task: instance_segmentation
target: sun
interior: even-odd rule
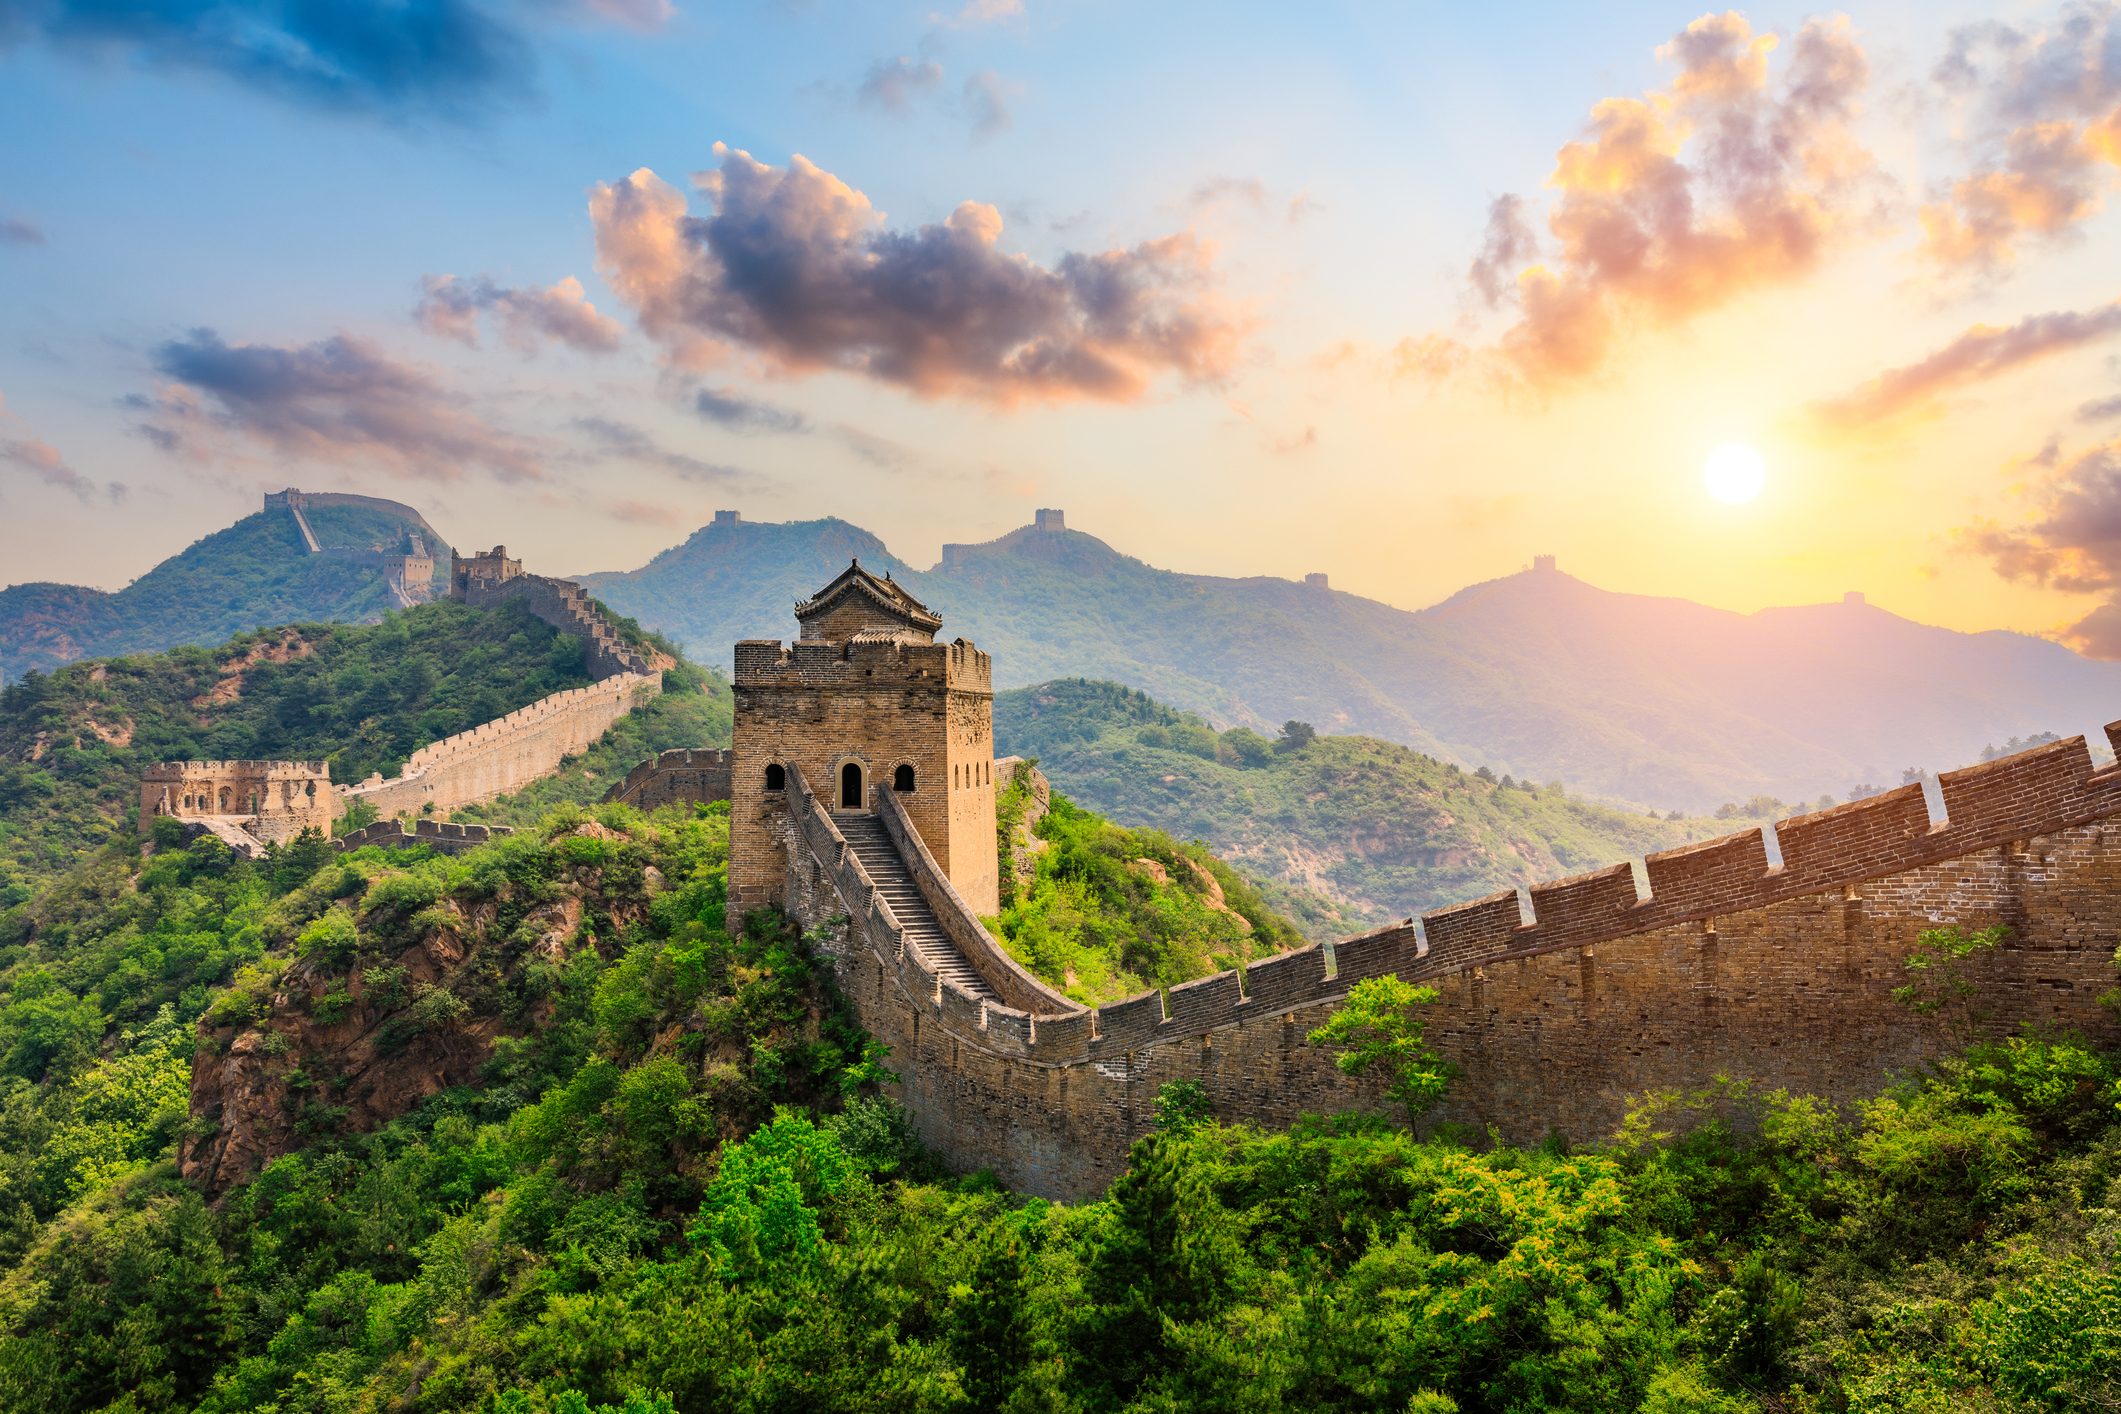
[[[1709,456],[1704,468],[1704,481],[1711,495],[1723,503],[1735,505],[1751,501],[1763,488],[1766,471],[1762,458],[1750,447],[1740,444],[1728,444],[1717,449]]]

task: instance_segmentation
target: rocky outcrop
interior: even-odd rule
[[[179,1144],[182,1176],[214,1194],[251,1177],[274,1159],[339,1130],[370,1131],[450,1088],[477,1082],[499,1036],[532,1034],[551,1018],[552,1002],[542,999],[506,1020],[508,985],[524,967],[561,964],[581,946],[585,916],[597,914],[599,935],[614,937],[639,918],[661,877],[606,881],[603,870],[584,867],[533,908],[511,907],[510,885],[492,900],[468,906],[451,896],[419,911],[412,941],[378,950],[373,939],[386,931],[402,938],[409,924],[404,919],[360,916],[361,954],[353,963],[331,961],[326,946],[210,1010],[199,1024],[189,1103],[192,1133]],[[615,833],[588,821],[571,833],[613,839]],[[354,924],[357,915],[344,903],[331,905]]]

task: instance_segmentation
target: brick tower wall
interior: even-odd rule
[[[939,865],[977,913],[998,909],[992,773],[991,658],[962,641],[950,644],[753,640],[735,645],[734,709],[730,889],[733,906],[754,906],[782,898],[788,881],[779,815],[785,809],[785,792],[767,790],[769,764],[798,765],[821,799],[840,809],[842,768],[851,761],[863,770],[863,810],[871,807],[874,789],[891,789],[898,766],[912,766],[915,790],[899,799]]]

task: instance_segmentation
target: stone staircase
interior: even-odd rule
[[[832,819],[902,926],[907,940],[915,943],[927,962],[942,976],[972,996],[989,1000],[999,999],[942,928],[901,857],[882,820],[874,814],[836,814]]]

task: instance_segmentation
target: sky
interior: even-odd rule
[[[1140,5],[1044,0],[923,5],[625,0],[144,0],[0,0],[0,579],[117,587],[286,486],[381,495],[418,506],[466,552],[500,542],[545,574],[634,568],[727,508],[766,521],[844,517],[917,565],[1029,522],[1039,506],[1157,566],[1218,575],[1330,573],[1334,586],[1414,609],[1547,555],[1592,584],[1745,610],[1866,595],[1924,623],[2048,634],[2098,657],[2121,657],[2121,24],[2112,4],[1877,4],[1843,13],[1661,5]],[[1703,484],[1709,454],[1734,442],[1758,450],[1767,475],[1756,498],[1727,505]]]

